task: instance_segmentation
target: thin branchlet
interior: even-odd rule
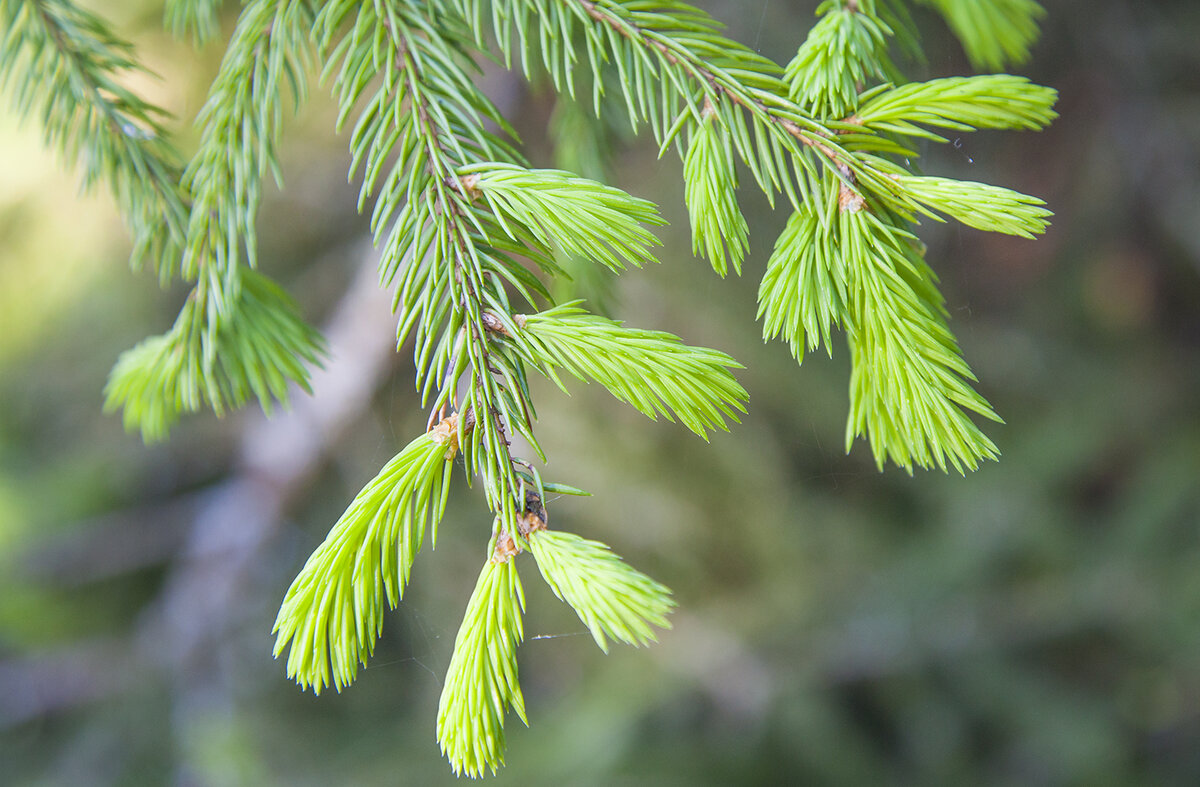
[[[398,50],[399,67],[407,84],[411,105],[423,134],[436,209],[445,221],[453,251],[453,277],[459,284],[458,307],[467,333],[466,351],[470,360],[470,399],[478,430],[487,445],[483,449],[492,483],[484,485],[493,509],[503,513],[510,522],[516,505],[511,501],[519,500],[521,485],[514,471],[511,447],[501,406],[501,393],[493,375],[494,368],[483,319],[485,304],[480,294],[486,284],[475,261],[478,255],[463,204],[455,195],[467,191],[458,182],[456,168],[469,162],[456,161],[441,139],[454,131],[437,125],[421,86],[425,80],[411,50],[402,39]]]

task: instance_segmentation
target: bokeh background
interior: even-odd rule
[[[656,647],[599,653],[579,623],[525,564],[528,606],[520,666],[532,728],[510,717],[508,761],[498,785],[882,784],[1200,785],[1200,48],[1200,4],[1066,0],[1052,4],[1033,61],[1017,71],[1061,90],[1060,119],[1042,134],[979,133],[923,149],[925,171],[1007,185],[1046,198],[1058,217],[1036,243],[932,223],[922,228],[966,355],[1006,424],[988,427],[1004,456],[967,477],[875,469],[864,443],[842,451],[848,371],[845,351],[795,364],[782,344],[762,344],[754,318],[757,281],[785,215],[743,189],[754,241],[745,276],[722,281],[690,253],[678,160],[634,139],[618,139],[607,164],[613,183],[659,203],[668,219],[661,267],[628,273],[606,291],[614,315],[727,351],[743,362],[751,410],[740,425],[706,445],[676,425],[652,422],[581,384],[566,398],[545,385],[537,394],[551,478],[594,491],[594,498],[551,500],[553,524],[601,540],[674,589],[681,608]],[[286,191],[269,193],[260,218],[263,268],[287,284],[310,319],[328,329],[335,355],[314,396],[269,419],[256,411],[186,419],[166,444],[147,447],[101,411],[101,387],[117,354],[147,334],[167,329],[183,295],[127,268],[128,241],[106,194],[78,195],[76,174],[41,148],[38,131],[0,110],[0,783],[27,785],[427,785],[453,782],[433,740],[437,695],[491,521],[477,492],[456,488],[436,552],[421,554],[406,601],[389,618],[375,658],[346,693],[302,695],[271,656],[270,624],[287,584],[349,499],[423,425],[406,353],[394,354],[387,297],[372,293],[370,248],[327,95],[320,87],[288,127],[283,153]],[[163,35],[154,2],[98,3],[162,77],[137,86],[185,120],[195,116],[221,53],[219,43],[194,52]],[[703,2],[740,39],[785,62],[811,25],[814,1]],[[553,96],[489,70],[489,89],[516,120],[534,163],[553,165]],[[916,79],[970,72],[960,50],[936,18],[919,11],[929,62],[908,66]],[[180,122],[180,145],[188,150],[195,133]]]

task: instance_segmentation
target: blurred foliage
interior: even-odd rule
[[[1200,784],[1200,570],[1200,144],[1200,7],[1184,0],[1150,4],[1055,2],[1026,75],[1061,90],[1060,119],[1042,135],[986,133],[929,155],[940,174],[1011,185],[1046,199],[1057,215],[1045,239],[1029,242],[927,223],[923,234],[939,267],[956,330],[990,400],[1008,423],[994,432],[1002,458],[965,478],[877,471],[864,445],[842,455],[847,351],[796,366],[782,344],[763,345],[753,321],[756,279],[780,226],[746,191],[750,276],[720,280],[690,253],[677,163],[627,141],[609,159],[617,186],[661,204],[670,222],[663,264],[621,278],[613,293],[613,314],[729,353],[743,363],[751,410],[740,426],[705,445],[677,424],[649,423],[592,387],[573,386],[571,400],[544,385],[541,435],[557,480],[586,485],[597,497],[549,502],[570,530],[602,540],[676,591],[675,627],[650,649],[597,652],[585,627],[539,583],[530,582],[521,670],[532,730],[512,728],[502,784]],[[128,240],[105,197],[81,197],[30,129],[0,115],[0,777],[11,784],[437,784],[451,781],[435,745],[432,716],[487,522],[454,488],[436,552],[425,559],[354,692],[303,696],[271,658],[270,622],[289,581],[345,502],[422,422],[407,369],[397,369],[349,431],[325,452],[322,471],[290,499],[285,527],[258,551],[252,580],[226,610],[221,640],[198,665],[176,659],[181,643],[164,633],[205,624],[203,613],[159,608],[211,493],[236,473],[240,434],[261,415],[191,420],[165,445],[146,448],[100,412],[100,391],[115,354],[178,307],[124,267]],[[344,140],[328,136],[331,103],[316,101],[294,122],[281,157],[288,195],[266,194],[261,223],[262,265],[289,285],[309,318],[322,320],[352,275],[348,246],[365,231],[344,181]],[[183,119],[194,116],[218,46],[181,58],[148,4],[129,3],[120,20],[165,79],[156,89]],[[710,4],[735,37],[785,62],[812,21],[810,3],[724,2]],[[929,59],[918,79],[967,73],[966,57],[932,14],[918,14]],[[546,129],[555,103],[549,94],[520,97],[521,132],[536,163],[552,162]]]

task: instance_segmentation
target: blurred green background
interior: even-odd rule
[[[663,206],[663,265],[621,277],[609,299],[616,316],[727,351],[744,363],[751,410],[741,425],[707,445],[671,423],[652,423],[587,386],[537,391],[549,477],[594,491],[594,498],[551,500],[552,524],[601,540],[674,589],[681,608],[656,647],[602,654],[524,560],[528,605],[521,669],[532,728],[510,717],[508,762],[498,785],[837,784],[1200,785],[1200,154],[1200,4],[1066,0],[1053,4],[1027,75],[1061,90],[1060,119],[1043,134],[974,134],[923,150],[925,171],[1011,186],[1045,198],[1058,216],[1045,238],[1032,243],[939,224],[922,227],[965,353],[1006,424],[988,427],[1004,456],[966,478],[875,469],[865,445],[842,452],[848,371],[845,351],[795,364],[782,344],[762,344],[754,318],[757,281],[785,215],[743,189],[753,244],[744,278],[722,281],[690,253],[678,158],[625,139],[611,158],[613,183]],[[101,411],[101,387],[117,355],[145,335],[167,329],[183,294],[127,270],[127,238],[106,194],[78,195],[76,180],[4,106],[0,135],[0,783],[27,785],[427,785],[453,782],[433,738],[438,692],[491,522],[476,491],[457,489],[436,552],[421,554],[406,601],[389,618],[376,657],[346,693],[302,695],[271,657],[273,615],[290,580],[355,491],[423,425],[406,353],[392,354],[387,297],[370,296],[370,251],[326,93],[314,86],[312,100],[286,128],[283,193],[271,190],[260,220],[263,264],[335,338],[331,372],[287,414],[187,418],[167,444],[147,447]],[[137,86],[185,120],[195,116],[220,55],[219,43],[195,53],[163,36],[154,3],[99,4],[163,78]],[[703,2],[740,39],[785,62],[812,23],[814,2]],[[550,166],[552,97],[491,71],[489,89],[516,120],[533,162]],[[929,62],[908,68],[914,79],[969,73],[961,51],[936,18],[919,12]]]

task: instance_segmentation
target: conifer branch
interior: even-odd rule
[[[417,197],[428,214],[409,223],[398,221],[392,237],[399,240],[407,230],[424,231],[423,225],[433,226],[434,259],[428,270],[436,275],[438,267],[449,277],[446,291],[456,324],[461,325],[466,340],[458,345],[469,363],[469,380],[465,401],[451,403],[472,414],[476,426],[466,449],[467,472],[482,474],[489,503],[505,522],[514,522],[522,485],[514,472],[507,432],[511,425],[520,424],[531,438],[531,407],[525,397],[518,402],[505,394],[524,395],[520,388],[506,390],[494,375],[504,373],[493,361],[482,316],[490,301],[504,299],[503,291],[484,269],[488,264],[519,268],[513,261],[491,258],[483,248],[487,236],[481,236],[456,170],[469,161],[456,129],[470,126],[450,122],[444,108],[433,100],[436,81],[424,77],[420,43],[435,41],[435,34],[428,27],[420,37],[395,8],[379,3],[387,9],[403,91],[409,99],[416,139],[426,166],[425,194]],[[453,381],[442,391],[452,397]],[[398,244],[389,243],[388,250],[398,250]]]
[[[269,170],[280,180],[275,147],[281,124],[284,87],[298,104],[302,100],[311,18],[306,0],[254,0],[244,8],[199,120],[203,127],[200,146],[183,175],[183,188],[193,197],[179,269],[184,279],[196,282],[172,330],[125,353],[112,372],[107,389],[107,408],[124,407],[126,427],[140,427],[146,439],[160,439],[180,413],[194,411],[204,402],[218,414],[243,405],[251,391],[268,413],[274,398],[286,405],[289,381],[308,389],[307,363],[316,363],[324,351],[320,335],[300,318],[293,303],[276,287],[244,267],[257,264],[255,218],[261,194],[261,179]]]
[[[533,487],[545,494],[537,473],[511,454],[507,430],[520,431],[540,453],[532,432],[533,412],[523,362],[496,343],[518,329],[505,289],[510,286],[531,304],[537,296],[549,298],[545,288],[515,257],[521,255],[552,275],[554,249],[585,255],[613,269],[654,261],[649,249],[658,242],[642,225],[662,223],[652,205],[606,186],[558,172],[527,170],[505,142],[482,129],[482,119],[500,117],[460,68],[461,30],[431,24],[428,6],[380,1],[369,4],[333,3],[316,20],[329,67],[340,61],[335,81],[343,122],[365,94],[369,98],[352,135],[352,170],[363,168],[362,201],[380,185],[372,220],[377,240],[386,232],[380,277],[395,287],[400,341],[414,334],[417,369],[426,402],[433,395],[435,412],[449,405],[461,412],[459,433],[469,474],[480,474],[489,506],[497,513],[495,558],[484,570],[456,643],[439,713],[438,738],[455,771],[476,775],[503,762],[503,714],[510,703],[524,717],[516,676],[515,647],[520,638],[521,589],[509,562],[526,541],[520,525]],[[334,45],[334,37],[348,19],[355,19],[351,32]],[[373,95],[364,74],[384,72]],[[457,380],[468,378],[461,400]],[[436,65],[438,79],[425,72]]]
[[[530,0],[493,0],[491,17],[498,42],[506,61],[511,61],[514,37],[519,48],[522,66],[528,74],[535,45],[551,42],[542,48],[542,61],[557,88],[574,94],[573,68],[580,53],[553,43],[580,34],[593,82],[593,103],[597,112],[605,83],[602,72],[610,63],[631,124],[646,121],[663,150],[670,145],[686,124],[702,122],[706,105],[714,106],[718,123],[769,199],[782,190],[796,208],[807,198],[811,182],[821,170],[805,151],[829,163],[837,160],[886,193],[890,191],[841,149],[834,134],[788,99],[779,66],[739,43],[719,34],[720,24],[702,11],[676,1],[648,5],[630,0],[562,0],[548,5]],[[483,0],[449,0],[478,29],[482,28]]]
[[[709,258],[718,274],[740,270],[750,242],[736,194],[740,159],[770,201],[784,193],[793,211],[758,288],[764,338],[783,338],[798,360],[845,331],[853,364],[846,444],[865,436],[877,463],[965,470],[998,453],[971,416],[1000,420],[983,398],[947,324],[947,311],[912,227],[920,217],[952,217],[975,228],[1031,237],[1043,231],[1050,215],[1039,200],[1001,187],[912,173],[913,140],[981,128],[1038,129],[1052,120],[1055,92],[1014,76],[957,77],[907,85],[892,60],[892,47],[919,52],[905,5],[891,0],[825,0],[819,20],[786,69],[724,36],[712,16],[676,0],[248,0],[241,13],[203,112],[200,147],[181,176],[162,134],[161,113],[120,86],[120,74],[135,66],[125,44],[69,0],[0,0],[0,83],[16,86],[19,112],[44,115],[47,138],[68,157],[85,159],[85,183],[107,179],[135,234],[135,256],[150,255],[164,282],[177,270],[193,287],[172,329],[123,353],[106,387],[106,403],[148,439],[162,438],[180,414],[208,406],[219,414],[254,397],[269,411],[320,357],[323,342],[283,291],[257,272],[255,221],[265,176],[280,177],[276,152],[286,94],[302,102],[313,44],[338,101],[338,128],[351,123],[350,177],[361,177],[359,210],[369,201],[381,283],[394,291],[398,346],[412,339],[417,382],[431,430],[402,449],[356,497],[292,583],[276,621],[276,656],[288,648],[288,674],[313,691],[348,686],[374,648],[386,609],[399,603],[427,528],[435,539],[457,451],[495,516],[488,555],[460,628],[439,708],[438,739],[455,772],[478,776],[503,764],[504,718],[510,706],[525,720],[516,662],[525,602],[514,559],[530,550],[551,590],[575,610],[600,646],[649,643],[673,606],[667,589],[626,565],[603,544],[546,529],[545,494],[584,492],[543,481],[537,468],[513,452],[510,438],[520,434],[543,461],[527,372],[536,370],[565,390],[562,373],[600,385],[648,416],[678,420],[702,437],[737,420],[747,398],[725,353],[684,344],[671,334],[630,328],[551,298],[565,257],[613,272],[655,261],[657,210],[651,203],[568,171],[530,169],[502,112],[478,89],[475,62],[490,27],[502,58],[530,75],[540,62],[559,92],[574,99],[577,84],[588,82],[595,113],[622,110],[634,130],[647,125],[662,152],[674,144],[682,157],[694,252]],[[994,64],[1026,57],[1042,9],[1031,0],[923,0],[943,12],[976,62]],[[219,0],[167,0],[167,26],[202,43],[217,31]],[[596,133],[574,158],[594,167]]]
[[[197,296],[206,302],[208,330],[215,330],[221,317],[227,317],[238,290],[240,265],[257,266],[256,214],[261,197],[261,180],[268,172],[281,181],[275,146],[281,129],[285,89],[298,106],[304,99],[312,21],[308,0],[252,0],[243,9],[198,121],[202,129],[200,146],[185,171],[183,181],[193,199],[181,271],[186,280],[204,279]]]
[[[180,187],[177,155],[168,140],[164,123],[168,113],[142,99],[122,84],[123,74],[145,70],[134,60],[131,46],[111,32],[102,19],[66,0],[0,0],[0,87],[13,91],[15,110],[26,119],[38,117],[48,146],[57,148],[69,165],[82,165],[84,189],[106,181],[134,237],[133,263],[149,260],[165,284],[172,272],[164,261],[179,253],[186,231],[187,199]]]
[[[999,421],[993,410],[968,384],[974,379],[945,323],[945,311],[934,274],[925,263],[919,242],[905,226],[919,215],[948,214],[973,227],[1030,237],[1043,231],[1049,214],[1037,199],[994,186],[912,175],[889,157],[916,155],[885,135],[917,136],[946,141],[921,125],[965,131],[975,128],[1039,128],[1052,118],[1053,91],[1010,76],[946,79],[894,88],[842,81],[843,72],[883,80],[888,69],[886,40],[892,33],[875,2],[843,3],[830,1],[819,8],[824,15],[785,72],[793,91],[813,112],[824,112],[854,155],[895,189],[891,198],[863,189],[856,172],[823,173],[822,201],[797,210],[777,243],[759,291],[759,316],[764,322],[764,338],[782,336],[798,359],[823,343],[831,353],[830,332],[835,325],[846,329],[853,365],[846,449],[858,435],[867,437],[879,467],[888,459],[902,467],[974,468],[980,459],[996,457],[996,447],[967,416],[968,411]],[[827,113],[847,116],[840,122]]]
[[[492,357],[482,314],[493,307],[506,311],[505,281],[515,286],[530,299],[545,288],[496,242],[495,218],[474,208],[458,169],[491,157],[516,157],[506,143],[483,129],[483,119],[501,117],[488,100],[479,93],[461,67],[462,30],[433,24],[425,4],[378,0],[372,3],[336,2],[326,6],[317,20],[327,64],[342,62],[335,81],[343,122],[363,95],[377,69],[383,76],[360,117],[351,140],[353,170],[364,166],[365,176],[360,200],[365,200],[381,177],[392,149],[399,152],[378,194],[372,222],[378,240],[391,222],[381,262],[381,278],[396,285],[396,307],[400,313],[399,342],[415,332],[415,358],[426,401],[436,391],[435,410],[451,405],[468,414],[474,424],[463,450],[469,474],[480,473],[489,505],[507,522],[514,522],[522,493],[509,448],[508,429],[515,429],[532,440],[532,407],[522,386],[501,383],[523,376]],[[457,379],[466,372],[468,381],[465,398],[457,400]],[[353,31],[334,46],[336,33],[353,18]],[[438,78],[425,73],[436,66]]]

